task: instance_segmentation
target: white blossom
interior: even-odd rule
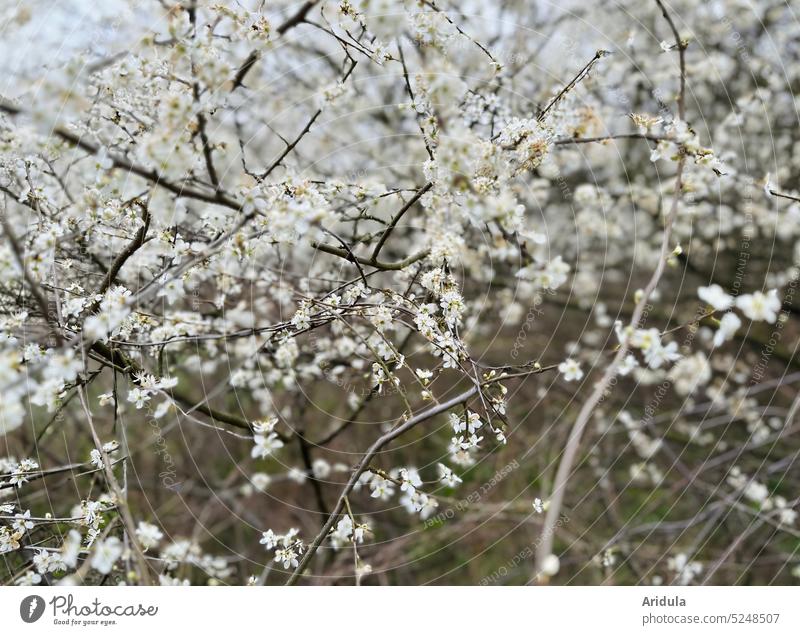
[[[558,370],[566,381],[579,381],[584,375],[579,363],[571,358],[569,358],[558,365]]]
[[[777,314],[781,307],[781,302],[777,294],[777,290],[774,289],[765,294],[759,291],[749,294],[745,294],[736,298],[736,307],[749,319],[755,321],[765,321],[773,324],[777,318]]]
[[[121,541],[116,537],[112,536],[95,544],[91,559],[91,566],[101,574],[109,574],[117,560],[123,555],[123,546]]]

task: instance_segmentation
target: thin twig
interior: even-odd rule
[[[583,433],[596,407],[604,397],[617,373],[617,369],[629,351],[629,337],[624,337],[615,356],[588,399],[582,407],[570,432],[556,475],[540,541],[537,548],[535,574],[537,580],[544,569],[545,560],[552,554],[556,526],[560,517],[565,493]],[[651,296],[662,276],[670,250],[673,223],[676,216],[681,197],[682,177],[686,159],[686,154],[682,151],[677,163],[674,195],[671,208],[665,220],[658,263],[633,312],[630,323],[633,328],[637,327]],[[685,82],[681,80],[681,92],[678,98],[679,111],[683,119],[684,88]],[[679,52],[682,60],[684,48],[680,44],[679,36],[673,27],[679,47]],[[682,62],[680,74],[684,75],[684,66]],[[663,9],[660,0],[655,0],[659,5]]]
[[[421,423],[458,405],[465,402],[475,395],[478,389],[474,385],[472,388],[449,400],[422,412],[378,438],[365,453],[352,473],[327,521],[308,548],[305,554],[292,574],[286,584],[294,585],[307,567],[317,550],[336,522],[341,514],[345,500],[357,483],[361,475],[365,471],[376,454],[392,441]]]

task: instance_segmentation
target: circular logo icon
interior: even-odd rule
[[[20,615],[23,621],[27,623],[33,623],[40,619],[44,612],[45,608],[45,601],[41,596],[35,595],[31,595],[24,598],[20,605]]]

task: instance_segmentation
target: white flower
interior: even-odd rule
[[[455,433],[458,434],[466,430],[466,420],[462,417],[455,413],[450,413],[449,418],[451,425]]]
[[[545,508],[545,505],[541,499],[537,497],[537,498],[534,499],[532,506],[534,510],[537,514],[542,514]]]
[[[777,318],[777,313],[781,307],[781,302],[777,294],[777,290],[774,289],[765,294],[759,291],[753,293],[740,296],[736,299],[736,307],[749,319],[755,321],[765,321],[773,324]]]
[[[83,523],[88,526],[92,526],[96,529],[99,525],[101,520],[101,515],[104,510],[104,504],[100,501],[95,501],[87,500],[82,503],[81,508],[81,512]]]
[[[263,492],[268,488],[272,481],[272,478],[268,474],[259,472],[252,475],[250,479],[253,486],[258,490]]]
[[[41,583],[42,579],[41,575],[33,571],[28,571],[14,583],[18,586],[32,586],[37,585]]]
[[[34,566],[39,574],[44,574],[61,570],[65,570],[66,566],[58,552],[52,552],[45,549],[39,549],[33,559]]]
[[[0,554],[1,554],[20,549],[20,545],[19,541],[22,537],[21,532],[12,532],[5,526],[0,528]]]
[[[44,376],[49,379],[55,379],[65,382],[73,382],[77,377],[78,372],[83,368],[83,364],[80,358],[75,358],[75,351],[72,349],[67,349],[64,353],[51,356],[49,361],[44,370]]]
[[[29,480],[25,474],[23,470],[18,468],[12,472],[9,481],[10,484],[17,487],[21,487],[25,483],[29,482]]]
[[[263,420],[253,422],[253,428],[256,433],[260,434],[265,435],[273,431],[279,420],[275,417],[269,417]]]
[[[557,574],[560,568],[560,562],[558,557],[553,554],[548,554],[544,559],[542,565],[542,573],[547,576],[551,577]]]
[[[190,582],[188,579],[184,579],[174,578],[168,575],[160,574],[159,577],[159,586],[190,586]]]
[[[81,534],[76,530],[72,529],[69,532],[62,545],[60,553],[60,557],[62,561],[67,567],[74,568],[77,564],[77,559],[80,552],[81,544]]]
[[[713,284],[707,287],[703,286],[698,288],[698,294],[699,298],[718,311],[725,311],[731,307],[734,301],[733,297],[725,292],[719,284]]]
[[[359,544],[363,543],[365,537],[371,531],[369,525],[365,523],[360,523],[354,528],[353,533],[353,541]]]
[[[569,358],[558,365],[558,370],[566,381],[580,380],[584,375],[584,374],[580,367],[579,363],[571,358]]]
[[[669,559],[667,565],[669,569],[677,574],[677,582],[681,585],[689,585],[693,579],[702,572],[703,568],[702,564],[694,561],[690,561],[687,555],[683,553],[679,553]]]
[[[412,509],[420,514],[420,518],[424,520],[433,514],[439,503],[432,497],[420,492],[414,492],[414,494],[410,496],[410,505]]]
[[[416,488],[422,485],[422,480],[416,468],[411,467],[407,468],[401,468],[399,471],[399,476],[402,483],[400,487],[401,491],[405,492],[412,493],[416,490]]]
[[[711,369],[707,359],[702,353],[698,352],[696,354],[682,359],[672,368],[669,374],[669,378],[673,381],[677,392],[682,395],[687,395],[693,392],[698,388],[707,384],[711,378]]]
[[[555,290],[566,282],[570,267],[567,263],[564,263],[560,255],[548,263],[543,273],[537,278],[544,289]]]
[[[437,467],[439,474],[439,480],[448,487],[453,488],[462,483],[462,479],[455,474],[451,469],[442,463],[438,463]]]
[[[278,544],[279,537],[271,529],[261,533],[262,537],[259,542],[264,545],[266,549],[270,550],[275,548]]]
[[[459,324],[465,307],[461,294],[454,290],[449,290],[442,294],[440,301],[440,305],[443,310],[443,315],[448,326],[452,327]]]
[[[141,409],[150,400],[149,391],[138,388],[134,388],[129,391],[128,397],[128,401],[135,404],[136,409]]]
[[[796,521],[798,516],[798,512],[790,508],[783,508],[779,510],[779,520],[781,524],[786,525],[793,525]]]
[[[172,305],[173,304],[185,295],[183,281],[178,279],[171,279],[164,284],[159,290],[157,294],[158,297],[165,297],[168,304]]]
[[[379,306],[371,309],[368,314],[368,317],[370,321],[377,330],[377,331],[382,333],[392,328],[393,326],[393,320],[391,310],[385,306]]]
[[[103,468],[104,464],[101,452],[95,448],[90,451],[90,461],[92,465],[99,469]]]
[[[467,416],[467,429],[470,434],[473,434],[483,426],[483,423],[477,413],[470,411]]]
[[[178,382],[178,377],[163,377],[154,382],[153,388],[157,390],[167,390],[177,386]]]
[[[324,459],[318,458],[313,461],[312,468],[312,472],[313,476],[317,479],[326,479],[330,474],[332,469],[330,464]]]
[[[651,369],[659,369],[663,364],[678,360],[682,357],[678,351],[678,347],[675,342],[671,342],[664,347],[659,342],[650,347],[645,354],[645,360]]]
[[[272,432],[267,435],[259,434],[254,435],[254,446],[251,451],[251,456],[254,458],[266,458],[272,454],[275,450],[280,449],[284,445],[276,433]]]
[[[311,324],[309,317],[308,307],[304,305],[300,306],[292,318],[291,323],[296,330],[304,330],[309,328]]]
[[[0,437],[21,426],[22,425],[26,410],[20,397],[13,393],[3,394],[3,398],[0,402]]]
[[[295,568],[299,565],[298,559],[298,555],[294,549],[290,547],[276,550],[275,554],[274,561],[282,564],[284,569],[288,569],[290,567]]]
[[[21,534],[27,533],[26,531],[34,528],[34,522],[30,520],[31,516],[30,509],[21,514],[16,514],[12,522],[12,526],[15,531]]]
[[[369,484],[371,491],[371,498],[377,498],[383,501],[389,500],[394,493],[394,483],[391,481],[377,474],[372,476]]]
[[[521,269],[517,272],[516,277],[526,280],[531,280],[545,290],[555,290],[566,282],[570,267],[567,263],[564,263],[561,256],[557,256],[556,258],[546,264],[538,263],[533,263]]]
[[[113,393],[104,393],[98,396],[98,401],[100,406],[111,405],[115,404]]]
[[[741,326],[741,321],[735,313],[729,312],[724,315],[721,319],[718,329],[714,335],[713,344],[716,348],[732,338]]]
[[[349,515],[344,515],[338,522],[335,528],[331,530],[330,538],[334,549],[337,550],[350,542],[354,532],[353,522]]]
[[[622,362],[619,367],[618,372],[620,376],[626,376],[639,365],[634,355],[628,354]]]
[[[105,575],[110,573],[114,564],[123,554],[123,546],[119,538],[112,536],[100,542],[95,546],[91,561],[92,568]]]
[[[645,355],[654,347],[661,347],[661,338],[659,330],[651,327],[650,329],[638,329],[633,332],[630,338],[630,345],[631,347],[640,349]]]
[[[144,521],[140,521],[136,529],[136,535],[139,542],[144,550],[157,546],[163,537],[163,534],[158,527],[150,523]]]

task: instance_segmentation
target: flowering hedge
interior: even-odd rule
[[[797,351],[798,172],[797,65],[782,65],[795,53],[798,24],[788,3],[663,0],[616,2],[329,0],[284,1],[112,0],[93,18],[72,11],[71,2],[3,6],[7,52],[0,112],[2,219],[0,250],[0,549],[6,584],[541,583],[785,583],[798,574]]]

